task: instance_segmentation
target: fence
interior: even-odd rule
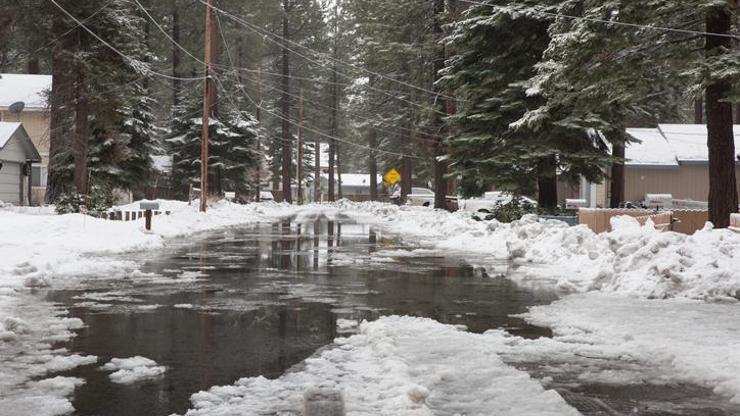
[[[145,210],[137,210],[133,211],[113,211],[103,214],[103,218],[110,220],[119,221],[134,221],[140,219],[144,217]],[[152,211],[153,215],[162,215],[160,214],[170,215],[170,211]]]
[[[651,218],[658,228],[662,230],[670,230],[686,234],[691,234],[703,228],[708,220],[708,211],[704,210],[693,210],[683,209],[668,211],[659,211],[640,209],[603,209],[581,208],[578,213],[579,224],[587,225],[591,230],[597,233],[605,232],[610,230],[610,221],[612,217],[619,216],[628,216],[635,217],[641,224],[645,224],[648,218]]]

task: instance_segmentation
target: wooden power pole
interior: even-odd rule
[[[297,191],[298,205],[302,205],[304,203],[303,180],[304,173],[303,158],[303,145],[304,141],[303,132],[303,92],[301,89],[298,104],[298,133],[297,156]]]
[[[213,0],[208,0],[207,3],[205,22],[205,68],[204,91],[204,99],[202,129],[201,149],[200,196],[200,212],[206,212],[207,208],[208,182],[208,163],[209,151],[208,147],[209,137],[209,120],[213,105],[211,100],[213,96],[214,87],[211,75],[211,63],[213,56],[213,14]]]

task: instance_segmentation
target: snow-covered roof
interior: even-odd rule
[[[341,173],[342,185],[344,187],[359,187],[370,186],[370,180],[371,178],[369,174],[363,174]],[[377,183],[380,184],[382,183],[382,175],[377,175]],[[328,175],[322,174],[322,178],[328,179]],[[338,182],[338,174],[336,177]]]
[[[667,141],[657,128],[635,128],[631,129],[627,129],[627,133],[631,136],[640,141],[628,145],[625,151],[628,165],[667,166],[678,166],[678,161],[675,154]]]
[[[40,161],[41,159],[38,151],[26,132],[21,123],[17,122],[0,122],[0,150],[2,150],[11,139],[15,137],[19,142],[25,153],[26,160],[36,161]]]
[[[636,166],[677,166],[681,164],[704,164],[708,162],[707,133],[707,125],[689,124],[661,124],[655,128],[636,128],[626,129],[629,135],[641,141],[641,143],[632,143],[627,147],[626,152],[627,165]],[[740,126],[735,125],[735,138],[736,158],[740,153]]]
[[[47,97],[52,85],[52,75],[9,74],[3,72],[0,76],[0,108],[4,109],[16,102],[24,102],[25,106],[24,111],[37,111],[47,109]]]
[[[0,150],[4,147],[11,138],[16,131],[22,124],[18,122],[0,122]]]

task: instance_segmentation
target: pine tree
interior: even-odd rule
[[[448,142],[450,166],[454,174],[461,178],[461,191],[466,195],[477,195],[489,189],[491,185],[520,194],[529,194],[538,191],[540,205],[549,208],[557,204],[557,175],[568,179],[582,174],[591,180],[598,180],[610,160],[605,143],[585,126],[573,124],[558,118],[569,113],[570,108],[566,106],[541,108],[547,101],[539,91],[532,89],[529,80],[535,75],[537,66],[551,41],[548,31],[551,22],[542,14],[513,12],[521,3],[507,0],[489,0],[486,5],[474,6],[465,13],[462,20],[454,25],[447,41],[450,48],[458,52],[448,60],[441,83],[454,90],[460,98],[458,112],[449,119],[454,131]],[[539,110],[535,118],[532,113]],[[530,117],[522,121],[526,114]]]
[[[220,119],[211,118],[209,129],[209,167],[213,172],[220,171],[221,188],[228,191],[233,191],[245,196],[254,186],[254,178],[251,174],[259,160],[256,147],[256,140],[258,129],[256,120],[248,113],[231,108],[220,109]],[[166,140],[167,146],[174,158],[174,176],[185,190],[189,183],[197,186],[200,180],[200,159],[202,119],[199,115],[199,109],[202,109],[202,104],[192,100],[189,105],[176,107],[176,115],[172,122],[171,131]]]

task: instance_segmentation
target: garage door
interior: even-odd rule
[[[0,200],[6,203],[10,203],[18,205],[20,204],[20,184],[21,164],[13,162],[9,162],[5,161],[0,171]]]

